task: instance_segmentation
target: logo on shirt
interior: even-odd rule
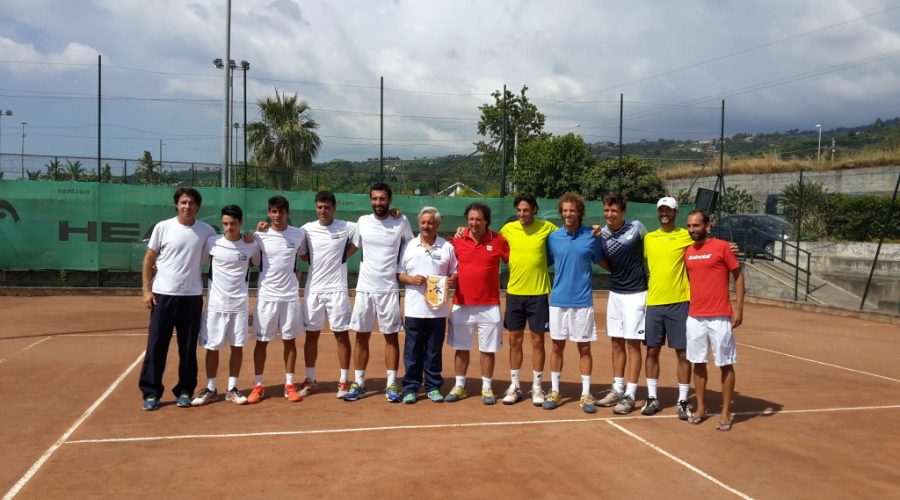
[[[712,258],[712,254],[699,254],[697,255],[693,255],[688,257],[688,260],[708,260]]]
[[[248,255],[244,253],[240,252],[238,254],[238,260],[240,261],[244,261],[248,260]]]
[[[286,247],[291,249],[295,248],[295,243],[292,241],[288,240],[284,240],[285,242]]]
[[[487,252],[488,251],[493,251],[493,249],[492,245],[486,245]]]
[[[331,239],[334,240],[340,239],[343,237],[343,233],[339,232],[335,232],[330,234]]]

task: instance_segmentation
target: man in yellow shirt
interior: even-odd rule
[[[647,304],[645,319],[645,343],[647,347],[645,370],[649,392],[655,392],[659,375],[659,358],[661,345],[668,339],[668,347],[675,349],[677,360],[677,376],[679,393],[676,410],[680,419],[687,420],[691,414],[687,400],[690,383],[690,365],[686,357],[686,338],[685,331],[690,299],[690,289],[685,268],[684,252],[693,242],[687,230],[674,225],[679,203],[672,197],[662,197],[657,204],[657,212],[660,228],[647,234],[644,239],[644,251],[649,273]],[[634,400],[625,395],[613,411],[619,414],[628,413],[634,408]],[[653,414],[659,408],[647,409],[646,414]]]
[[[514,404],[523,398],[520,386],[520,371],[523,361],[523,344],[526,321],[531,332],[533,376],[532,405],[541,407],[545,398],[541,383],[546,354],[544,346],[545,334],[548,330],[550,281],[548,273],[546,243],[549,235],[558,228],[554,223],[534,218],[539,207],[534,196],[530,194],[519,194],[514,200],[517,220],[507,223],[501,228],[500,233],[508,242],[510,248],[509,267],[509,281],[507,287],[504,323],[509,332],[511,383],[502,400],[505,405]]]

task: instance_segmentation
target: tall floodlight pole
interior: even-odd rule
[[[508,142],[507,138],[508,128],[508,103],[506,93],[506,86],[504,83],[503,90],[503,111],[502,134],[501,166],[502,168],[500,193],[501,197],[505,197],[507,193],[506,190],[506,179],[507,157],[507,150]]]
[[[223,153],[221,183],[222,188],[228,187],[228,169],[229,161],[231,124],[229,96],[230,84],[230,71],[226,70],[224,76],[224,93],[223,102],[224,109],[223,144]],[[226,20],[225,55],[224,64],[227,65],[230,60],[230,38],[231,16],[231,0],[227,0]]]
[[[816,128],[818,129],[818,136],[817,157],[817,165],[818,165],[820,161],[821,145],[822,129],[822,125],[820,124],[816,124]]]
[[[384,182],[384,167],[383,144],[384,144],[383,137],[383,118],[384,114],[383,83],[383,76],[381,76],[380,81],[380,153],[379,157],[380,161],[380,182]]]
[[[246,134],[247,120],[247,72],[250,66],[249,62],[243,59],[240,64],[243,71],[243,152],[244,188],[247,188],[247,177],[248,173],[247,156],[247,138]]]
[[[100,182],[101,156],[101,139],[102,135],[101,128],[102,117],[101,112],[101,81],[102,56],[98,54],[98,66],[97,103],[97,178],[98,182]]]

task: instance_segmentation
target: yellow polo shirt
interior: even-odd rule
[[[541,295],[550,293],[550,281],[548,273],[546,243],[550,234],[557,229],[556,225],[545,220],[535,219],[531,225],[524,227],[518,220],[507,223],[501,228],[500,233],[507,241],[510,247],[509,268],[509,281],[507,287],[507,293],[518,295]]]
[[[644,253],[647,263],[649,274],[647,302],[647,306],[663,305],[690,301],[690,289],[685,266],[685,249],[694,242],[685,228],[676,227],[672,232],[664,232],[659,229],[649,233],[644,237]]]

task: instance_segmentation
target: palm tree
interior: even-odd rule
[[[80,161],[81,160],[76,160],[74,163],[70,160],[66,160],[65,170],[71,181],[80,181],[85,174],[85,170]]]
[[[246,131],[248,142],[260,169],[268,174],[276,189],[283,190],[291,187],[294,175],[298,170],[310,168],[321,144],[321,140],[315,130],[319,126],[309,115],[309,104],[305,101],[298,101],[297,94],[286,97],[276,89],[274,98],[267,97],[258,101],[262,121],[248,123]]]

